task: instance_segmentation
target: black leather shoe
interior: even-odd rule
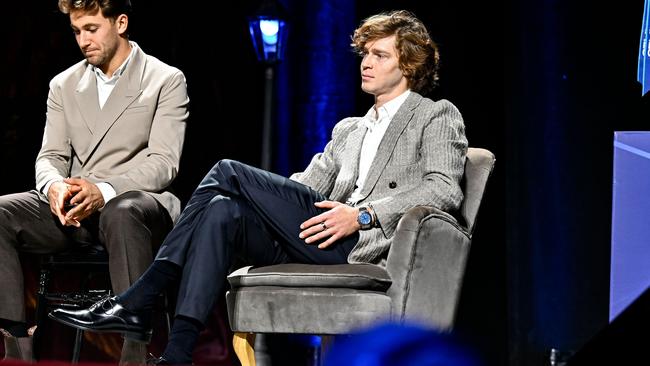
[[[152,331],[150,315],[146,314],[132,312],[124,308],[115,301],[116,297],[107,297],[107,298],[97,302],[87,309],[74,311],[61,309],[56,309],[49,313],[49,317],[66,325],[80,329],[98,332],[116,332],[123,333],[126,338],[148,343],[151,338]]]

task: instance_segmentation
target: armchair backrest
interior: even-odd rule
[[[386,268],[393,282],[387,293],[391,298],[392,314],[394,319],[400,321],[407,319],[422,321],[443,330],[451,329],[453,326],[465,269],[477,215],[488,179],[495,163],[495,156],[486,149],[468,148],[464,175],[461,185],[464,195],[464,199],[461,205],[458,220],[447,213],[431,206],[420,206],[406,212],[398,224],[388,256]]]
[[[466,228],[470,238],[473,233],[477,215],[485,189],[487,181],[493,169],[495,162],[495,156],[490,151],[483,149],[469,147],[467,153],[464,177],[461,183],[464,196],[460,209],[460,213],[465,222]]]

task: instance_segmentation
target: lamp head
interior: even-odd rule
[[[274,0],[265,0],[255,14],[249,18],[249,30],[253,44],[258,60],[270,64],[279,62],[284,58],[284,54],[287,34],[287,27],[286,14],[284,10],[278,2]]]

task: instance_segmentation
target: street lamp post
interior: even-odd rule
[[[258,60],[265,64],[265,83],[263,129],[261,166],[263,170],[271,170],[272,146],[272,141],[273,131],[272,127],[274,96],[274,88],[275,66],[283,59],[287,34],[287,25],[285,13],[280,4],[273,0],[265,0],[255,14],[249,18],[249,27],[251,38]]]

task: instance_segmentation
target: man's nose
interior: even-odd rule
[[[362,69],[367,69],[372,67],[370,60],[368,59],[370,59],[367,55],[362,58],[361,65]]]
[[[89,38],[86,32],[81,32],[78,37],[78,42],[80,47],[83,48],[87,47],[89,43]]]

